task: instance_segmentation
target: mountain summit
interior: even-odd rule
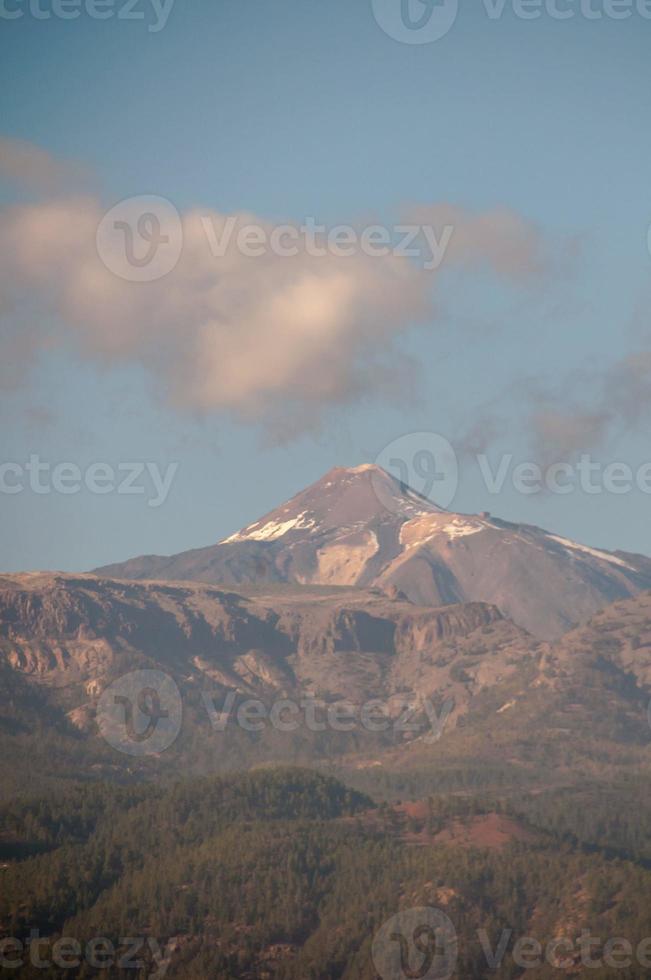
[[[334,467],[319,480],[292,498],[285,504],[228,538],[222,543],[246,540],[273,540],[295,529],[310,529],[315,532],[335,529],[340,530],[398,518],[403,522],[420,515],[445,512],[432,502],[398,481],[379,466],[367,464],[351,468]]]
[[[352,468],[336,468],[281,506],[214,545],[169,557],[145,556],[95,570],[98,574],[130,579],[193,580],[235,587],[282,583],[396,589],[415,603],[436,605],[467,601],[494,603],[507,616],[539,637],[553,637],[584,621],[609,602],[651,588],[651,560],[642,556],[596,550],[529,525],[514,524],[485,515],[464,515],[443,510],[375,465],[363,465]]]

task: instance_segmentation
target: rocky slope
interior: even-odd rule
[[[271,586],[243,594],[200,583],[110,580],[97,577],[36,573],[0,577],[0,765],[3,777],[21,785],[26,773],[115,776],[132,772],[132,760],[98,737],[97,708],[111,683],[132,672],[150,668],[173,680],[183,704],[183,730],[161,762],[170,773],[212,771],[282,761],[332,765],[335,759],[352,772],[376,765],[387,771],[466,759],[492,765],[543,766],[558,773],[573,760],[585,767],[641,763],[650,743],[647,707],[651,693],[651,593],[615,603],[556,642],[540,642],[502,616],[497,607],[479,602],[435,607],[416,606],[394,592],[358,588]],[[216,737],[205,698],[219,711],[231,696],[236,709],[247,699],[259,699],[267,708],[289,698],[294,704],[317,700],[322,707],[351,704],[356,708],[354,730],[309,729],[303,716],[291,734],[267,725],[260,736],[233,723]],[[381,716],[393,723],[378,737],[359,723],[361,707],[376,698]],[[407,704],[414,706],[415,726],[405,731],[395,724]]]
[[[330,701],[346,699],[359,704],[376,697],[386,702],[389,713],[407,698],[417,704],[426,698],[454,703],[456,716],[464,711],[474,693],[509,676],[520,663],[530,660],[533,643],[526,633],[502,617],[497,608],[480,602],[435,608],[418,607],[401,598],[388,596],[379,590],[296,589],[246,596],[195,583],[131,583],[86,576],[31,574],[0,578],[0,659],[5,666],[43,686],[63,690],[77,702],[70,710],[74,722],[85,718],[105,684],[121,672],[149,666],[169,672],[181,686],[191,683],[248,696],[268,697],[313,695]]]
[[[146,556],[96,570],[98,574],[127,579],[197,580],[235,588],[249,584],[281,583],[397,588],[419,606],[478,601],[496,605],[503,614],[539,638],[556,638],[616,599],[630,597],[651,587],[651,560],[642,556],[601,551],[564,539],[533,526],[513,524],[487,515],[465,515],[445,512],[374,465],[336,469],[280,507],[217,544],[169,557]]]

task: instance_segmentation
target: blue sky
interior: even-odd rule
[[[651,217],[651,97],[649,49],[651,22],[635,13],[628,19],[520,20],[507,6],[501,20],[489,20],[482,3],[462,4],[451,32],[433,44],[402,44],[382,31],[368,2],[177,0],[162,31],[148,32],[149,9],[145,21],[37,19],[31,14],[0,22],[2,137],[27,141],[57,158],[83,162],[92,172],[104,208],[135,195],[160,194],[179,208],[252,213],[264,221],[395,222],[406,209],[444,201],[473,214],[505,207],[536,228],[550,259],[550,271],[534,289],[471,268],[443,274],[432,288],[437,315],[399,331],[394,349],[419,364],[418,387],[390,406],[381,391],[329,403],[320,414],[320,427],[279,446],[266,432],[263,408],[245,421],[220,407],[205,411],[172,406],[144,358],[102,361],[73,340],[40,349],[18,384],[2,392],[2,459],[21,462],[35,453],[50,461],[179,464],[169,497],[161,507],[149,507],[143,495],[23,493],[0,495],[2,567],[7,570],[35,568],[83,569],[142,553],[168,553],[213,542],[257,517],[334,466],[372,462],[388,442],[403,435],[428,429],[452,440],[496,410],[505,424],[487,452],[534,459],[526,431],[527,391],[550,387],[579,411],[626,355],[648,349],[651,264],[646,235]],[[455,510],[489,510],[507,519],[529,521],[589,544],[651,553],[648,494],[522,494],[509,487],[490,496],[472,460],[464,459]],[[596,458],[638,466],[651,458],[644,415],[615,425],[610,438],[591,448]],[[13,186],[0,184],[3,202],[24,200]]]

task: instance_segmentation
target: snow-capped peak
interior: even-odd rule
[[[435,504],[403,484],[376,464],[363,464],[350,468],[337,467],[330,470],[326,475],[290,500],[258,520],[223,540],[224,544],[246,541],[274,541],[296,531],[309,531],[315,533],[336,529],[352,529],[380,522],[402,523],[422,516],[445,513]]]

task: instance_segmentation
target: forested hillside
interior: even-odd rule
[[[87,786],[46,800],[12,802],[1,809],[3,871],[0,910],[2,935],[24,941],[37,929],[44,961],[58,937],[73,937],[82,950],[79,967],[33,967],[24,954],[20,976],[102,976],[88,961],[88,950],[99,936],[128,962],[126,937],[140,937],[142,971],[114,966],[114,975],[183,978],[253,978],[374,980],[373,938],[386,920],[402,909],[429,906],[444,910],[458,934],[457,978],[480,978],[487,976],[486,947],[495,951],[505,930],[509,931],[499,964],[489,975],[509,979],[522,975],[512,956],[517,937],[534,936],[544,945],[560,936],[576,940],[584,928],[600,939],[593,956],[602,958],[608,937],[626,937],[634,949],[651,931],[651,872],[648,868],[649,793],[644,786],[628,796],[629,806],[618,814],[601,786],[587,784],[559,795],[479,794],[466,793],[431,795],[420,803],[376,803],[336,781],[304,770],[280,769],[160,787]],[[604,963],[584,974],[598,978],[644,976],[637,961],[628,972]],[[577,953],[565,957],[563,975],[582,975]],[[549,963],[526,971],[533,979],[560,975]]]

